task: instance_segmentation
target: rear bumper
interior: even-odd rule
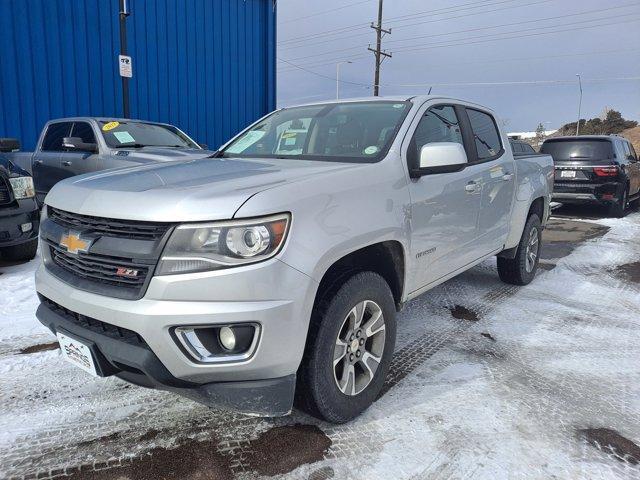
[[[565,203],[585,204],[583,203],[609,204],[616,203],[619,197],[622,192],[623,184],[619,182],[611,182],[598,184],[584,183],[557,182],[554,186],[554,190],[552,200]]]
[[[19,200],[16,205],[0,207],[0,247],[12,246],[21,244],[36,239],[38,235],[40,214],[36,203],[34,199]],[[31,230],[22,233],[20,226],[27,223],[31,223]]]

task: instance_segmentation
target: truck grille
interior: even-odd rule
[[[48,216],[57,223],[63,226],[80,231],[90,231],[116,237],[139,239],[159,239],[164,235],[170,226],[168,223],[148,222],[141,222],[128,220],[112,219],[78,214],[64,211],[48,206],[47,209]]]
[[[138,292],[145,283],[148,275],[149,265],[145,265],[115,257],[110,257],[91,254],[71,254],[57,246],[50,244],[51,258],[57,265],[75,275],[91,281],[104,283],[110,285],[133,289]],[[131,272],[135,272],[135,276],[125,276],[117,274],[119,269],[123,269]]]
[[[0,205],[2,205],[10,203],[11,199],[11,195],[10,193],[9,186],[4,178],[0,177]]]
[[[90,216],[68,212],[47,206],[48,219],[41,225],[41,238],[48,246],[49,259],[45,259],[45,264],[52,273],[65,282],[79,289],[111,297],[135,300],[143,296],[173,225],[168,223],[142,222]],[[82,238],[89,238],[93,241],[88,252],[70,253],[66,247],[59,244],[65,232],[79,232]]]

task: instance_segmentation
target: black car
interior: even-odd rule
[[[15,141],[7,139],[0,139],[0,257],[7,260],[14,261],[30,260],[35,257],[38,243],[38,235],[40,214],[35,198],[35,191],[31,175],[26,171],[13,164],[2,152],[13,151]]]
[[[590,203],[608,206],[613,216],[620,217],[625,215],[629,203],[640,199],[640,162],[632,144],[625,138],[617,135],[560,137],[546,140],[541,147],[541,152],[552,156],[555,164],[555,178],[553,199],[564,204]]]

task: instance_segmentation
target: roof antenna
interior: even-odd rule
[[[433,87],[432,86],[429,88],[428,95],[430,95]]]

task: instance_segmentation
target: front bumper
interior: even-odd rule
[[[0,247],[12,246],[22,244],[37,238],[38,234],[40,217],[38,208],[34,199],[20,200],[9,206],[0,206]],[[32,223],[32,229],[23,233],[19,226],[26,223]]]
[[[296,372],[301,361],[317,282],[275,258],[258,264],[213,272],[153,277],[144,297],[139,300],[127,300],[108,297],[72,288],[54,276],[42,264],[35,275],[38,294],[70,312],[106,324],[108,328],[125,329],[140,337],[144,345],[132,346],[122,339],[96,337],[97,333],[84,326],[70,323],[45,301],[37,313],[39,320],[54,332],[59,328],[95,345],[97,360],[104,356],[105,375],[117,375],[136,384],[175,391],[204,403],[252,413],[275,415],[287,413],[291,407]],[[185,352],[171,331],[177,326],[208,326],[232,323],[259,323],[260,338],[254,354],[243,361],[224,363],[199,363]]]

